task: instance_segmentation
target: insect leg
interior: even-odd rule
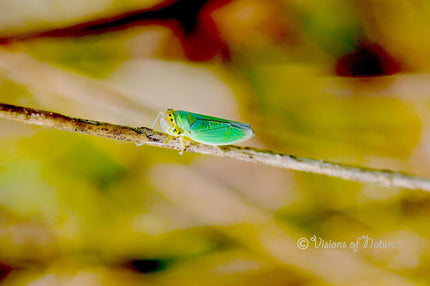
[[[164,142],[164,144],[166,144],[172,140],[173,136],[169,135],[169,136]]]
[[[186,148],[183,137],[181,137],[183,136],[179,137],[180,142],[182,146],[182,150],[178,153],[181,155],[183,155],[184,151]]]
[[[152,130],[154,128],[158,120],[163,113],[164,115],[164,111],[160,111],[157,116],[151,128]]]
[[[211,145],[220,151],[221,153],[225,153],[224,152],[221,148],[216,145]]]

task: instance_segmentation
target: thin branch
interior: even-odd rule
[[[248,147],[230,146],[222,146],[221,149],[213,146],[190,142],[185,151],[190,152],[230,158],[282,168],[293,170],[322,174],[343,179],[361,182],[374,183],[390,187],[399,187],[411,189],[419,189],[430,191],[430,179],[418,177],[389,170],[382,170],[351,166],[301,157]],[[166,134],[158,132],[146,127],[131,127],[71,117],[56,113],[17,106],[4,104],[0,104],[0,117],[18,122],[98,136],[131,142],[139,145],[142,144],[177,150],[183,150],[179,140],[175,139],[166,144],[164,142],[167,138]]]

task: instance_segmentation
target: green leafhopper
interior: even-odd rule
[[[212,145],[228,145],[245,141],[252,137],[254,133],[250,125],[225,119],[208,116],[179,110],[168,109],[165,111],[161,111],[156,118],[152,128],[154,127],[159,117],[160,119],[160,124],[163,131],[170,135],[166,142],[167,142],[173,137],[179,137],[185,150],[185,147],[182,141],[184,137],[200,143]]]

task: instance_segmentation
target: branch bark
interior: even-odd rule
[[[190,142],[185,151],[189,152],[230,158],[287,169],[326,175],[354,181],[378,184],[389,187],[400,187],[410,189],[421,189],[430,192],[430,179],[417,177],[413,175],[387,170],[374,169],[352,166],[325,161],[301,157],[248,147],[231,146],[222,146],[218,148],[213,146]],[[27,124],[36,125],[74,132],[105,137],[118,140],[131,142],[139,145],[142,144],[176,150],[182,150],[182,146],[176,138],[165,144],[168,135],[158,132],[146,127],[131,127],[84,119],[71,117],[52,112],[12,105],[0,104],[0,118],[7,119]]]

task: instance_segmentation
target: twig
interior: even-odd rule
[[[185,151],[190,152],[225,157],[287,169],[322,174],[343,179],[361,182],[374,183],[390,187],[399,187],[411,189],[419,189],[430,191],[430,179],[418,177],[389,170],[382,170],[351,166],[320,160],[299,157],[291,155],[278,153],[268,150],[263,150],[249,147],[229,146],[222,146],[221,150],[213,146],[190,142]],[[131,127],[84,119],[70,117],[56,113],[17,106],[4,104],[0,104],[0,118],[3,118],[23,123],[48,127],[75,132],[132,142],[139,145],[143,144],[177,150],[183,149],[178,139],[174,139],[165,145],[164,141],[168,138],[166,134],[158,132],[146,127]]]

